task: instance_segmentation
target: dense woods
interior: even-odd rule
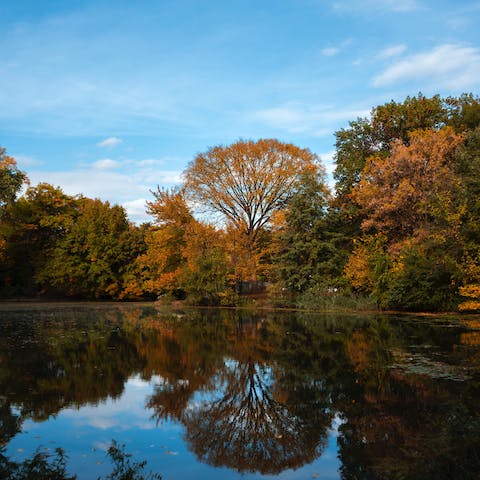
[[[124,208],[95,199],[66,195],[61,188],[47,184],[32,186],[13,158],[0,148],[0,292],[3,298],[40,296],[127,300],[164,298],[206,305],[235,305],[244,300],[242,294],[265,289],[272,305],[317,307],[365,302],[383,309],[416,310],[480,310],[480,99],[470,94],[454,98],[428,97],[419,94],[400,103],[393,101],[373,108],[368,118],[358,118],[336,133],[335,186],[331,192],[321,160],[309,150],[272,139],[236,142],[228,146],[216,146],[196,156],[184,171],[184,183],[170,190],[158,188],[146,208],[153,221],[139,226],[128,221]]]

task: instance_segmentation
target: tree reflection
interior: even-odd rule
[[[163,371],[164,382],[159,385],[147,405],[155,410],[154,416],[158,420],[174,418],[182,422],[186,430],[185,437],[189,446],[202,461],[214,466],[224,466],[243,472],[278,473],[287,468],[297,468],[317,458],[323,451],[333,415],[325,382],[314,379],[311,372],[303,377],[294,363],[279,364],[275,359],[279,352],[277,343],[282,325],[251,316],[247,318],[230,312],[227,318],[223,317],[222,328],[214,322],[209,325],[216,333],[216,342],[211,337],[206,351],[216,362],[208,363],[201,345],[201,338],[198,334],[190,337],[192,345],[185,343],[186,335],[177,337],[175,347],[170,345],[169,352],[184,352],[174,365],[179,374],[179,365],[183,365],[180,375],[172,376],[173,367]],[[193,352],[204,353],[195,360],[189,355]],[[218,346],[217,355],[212,354],[212,345]]]
[[[241,471],[275,475],[286,469],[299,467],[321,456],[334,419],[342,419],[337,438],[342,479],[449,478],[477,479],[480,472],[480,415],[478,411],[480,361],[477,319],[455,327],[445,321],[445,326],[415,319],[337,317],[271,313],[258,315],[236,311],[179,311],[166,315],[153,308],[124,307],[101,310],[37,310],[34,322],[28,314],[0,316],[0,446],[5,446],[19,432],[24,419],[43,420],[67,407],[78,407],[122,394],[125,381],[134,374],[156,383],[146,403],[157,422],[175,421],[184,425],[186,443],[202,462]],[[437,377],[425,370],[425,365],[457,372],[453,377]],[[426,360],[421,366],[402,364],[418,357]]]
[[[240,472],[257,471],[263,474],[276,474],[288,468],[295,468],[312,461],[323,452],[327,433],[310,424],[307,418],[300,417],[292,406],[278,401],[274,398],[272,389],[273,373],[270,368],[263,365],[255,364],[251,358],[246,363],[228,362],[220,380],[222,385],[220,398],[204,400],[199,406],[188,411],[185,417],[186,439],[191,448],[201,460],[215,466],[226,466]],[[312,441],[312,429],[317,431],[316,441]]]

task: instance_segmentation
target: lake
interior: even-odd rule
[[[67,473],[82,479],[106,478],[115,468],[107,452],[112,445],[120,445],[125,457],[145,473],[160,473],[164,479],[250,479],[269,478],[292,479],[478,479],[480,474],[480,316],[314,314],[302,312],[252,312],[232,310],[163,309],[152,304],[85,304],[0,304],[0,472],[7,477],[40,455],[54,463],[56,448],[63,449]]]

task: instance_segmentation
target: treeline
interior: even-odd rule
[[[147,207],[153,223],[136,226],[128,221],[124,208],[95,199],[67,196],[60,188],[45,184],[28,187],[23,195],[18,196],[28,177],[2,149],[0,155],[0,292],[3,297],[47,295],[119,300],[148,298],[183,299],[196,304],[238,305],[242,294],[266,288],[271,302],[277,305],[317,306],[365,301],[384,309],[421,310],[480,310],[480,99],[470,94],[454,98],[426,97],[421,94],[373,108],[370,117],[351,121],[348,127],[336,132],[335,193],[330,191],[320,159],[308,150],[274,140],[239,141],[231,145],[213,147],[195,157],[185,170],[183,184],[171,190],[157,189]]]

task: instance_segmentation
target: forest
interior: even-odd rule
[[[102,200],[65,194],[60,187],[44,183],[33,186],[6,149],[0,147],[0,297],[5,298],[67,298],[97,300],[124,300],[161,299],[166,302],[180,300],[193,305],[240,305],[259,297],[273,306],[313,308],[344,306],[411,311],[480,311],[480,98],[471,94],[445,98],[418,94],[401,102],[391,101],[373,108],[369,117],[356,119],[335,133],[335,158],[334,185],[331,189],[321,159],[309,150],[274,139],[239,140],[230,145],[214,146],[197,155],[185,168],[182,184],[170,189],[157,187],[146,207],[152,221],[139,226],[129,221],[124,208]]]

